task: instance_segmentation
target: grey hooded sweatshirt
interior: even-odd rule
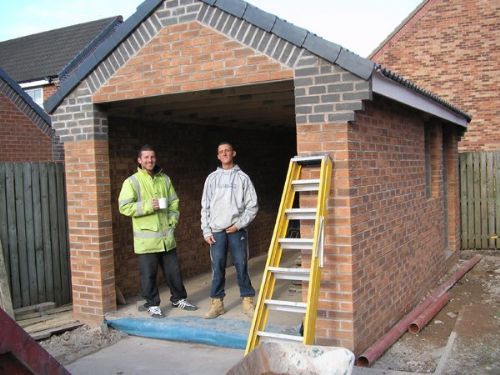
[[[234,224],[238,229],[242,229],[248,226],[255,217],[258,211],[258,205],[256,192],[252,183],[248,175],[241,171],[241,170],[236,164],[233,168],[229,169],[218,168],[207,177],[204,187],[201,204],[201,227],[204,238],[209,237],[214,232],[219,232],[224,230]]]

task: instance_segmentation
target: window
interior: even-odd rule
[[[36,103],[41,107],[43,107],[43,88],[35,88],[31,89],[25,89],[25,91],[33,100]]]
[[[431,197],[432,172],[431,148],[431,131],[430,126],[426,125],[424,130],[425,164],[425,176],[426,196],[427,198]]]

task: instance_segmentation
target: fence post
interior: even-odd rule
[[[15,319],[12,303],[9,284],[9,278],[5,266],[3,248],[1,238],[0,240],[0,307],[13,319]]]

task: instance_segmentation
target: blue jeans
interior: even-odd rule
[[[237,274],[237,279],[240,290],[240,297],[251,297],[255,296],[255,291],[251,284],[250,277],[248,273],[248,248],[247,231],[243,229],[231,234],[224,232],[219,232],[213,233],[216,242],[210,246],[210,252],[212,268],[212,282],[210,298],[224,298],[225,294],[225,276],[228,248],[230,249],[232,257]]]

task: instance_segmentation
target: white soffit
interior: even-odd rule
[[[372,91],[383,96],[435,116],[466,128],[468,122],[466,118],[459,114],[434,101],[430,98],[416,92],[410,88],[406,87],[376,71],[373,72],[372,79]]]

